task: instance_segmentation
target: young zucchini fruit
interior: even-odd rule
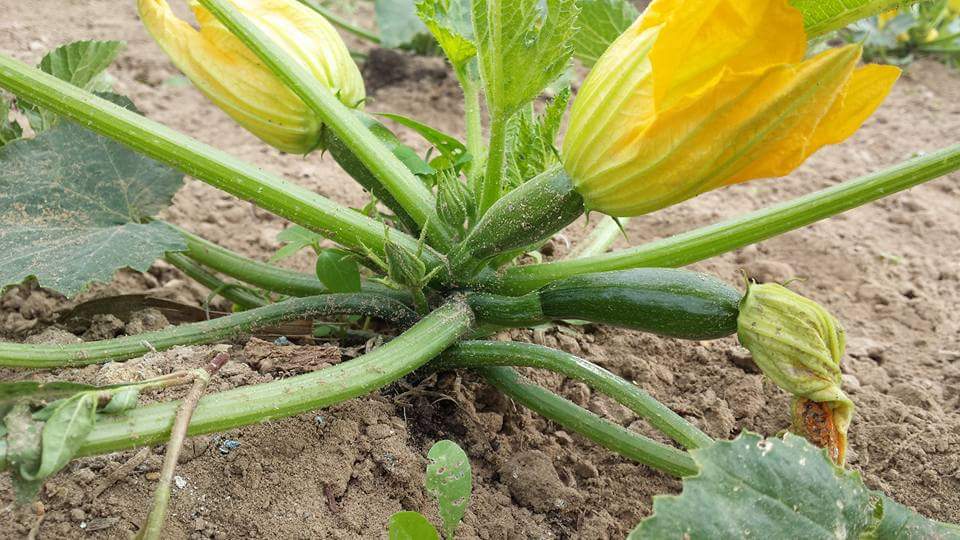
[[[736,333],[741,293],[718,279],[699,273],[677,269],[643,268],[620,271],[579,275],[559,280],[536,291],[520,297],[509,297],[486,293],[471,294],[467,299],[480,322],[509,327],[529,326],[560,319],[573,319],[634,329],[669,337],[696,340],[716,339]]]

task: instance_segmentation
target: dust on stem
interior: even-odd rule
[[[229,359],[229,355],[221,351],[206,366],[193,372],[193,384],[180,406],[175,417],[156,490],[154,495],[153,506],[142,529],[136,538],[142,540],[156,540],[160,539],[170,497],[170,487],[191,419],[196,408],[211,379]]]

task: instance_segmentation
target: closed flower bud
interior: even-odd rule
[[[466,186],[454,175],[447,172],[441,172],[438,177],[437,186],[437,213],[444,222],[459,231],[462,230],[464,224],[467,219],[472,217],[472,199]]]
[[[846,435],[853,413],[854,405],[842,390],[840,364],[845,348],[845,333],[839,322],[822,306],[778,284],[751,284],[741,303],[738,321],[738,336],[741,344],[750,351],[756,364],[779,386],[795,396],[793,408],[793,429],[815,443],[827,448],[834,461],[842,463],[845,455]]]
[[[855,132],[884,99],[901,71],[893,66],[871,65],[855,70],[863,49],[858,44],[832,49],[805,60],[807,41],[801,13],[786,0],[654,0],[641,17],[606,50],[585,80],[574,103],[562,154],[563,163],[587,209],[621,217],[645,214],[720,187],[755,179],[787,175],[822,146],[841,142]]]
[[[272,146],[289,153],[304,154],[320,147],[321,124],[313,112],[236,37],[211,14],[194,0],[191,5],[200,28],[196,29],[187,22],[176,17],[166,0],[138,0],[139,12],[145,26],[178,68],[212,101],[245,128]],[[347,106],[356,107],[362,104],[365,94],[362,78],[345,45],[336,31],[323,17],[295,0],[231,0],[236,8],[335,94]]]
[[[423,287],[427,275],[425,263],[415,254],[396,243],[388,240],[385,245],[385,250],[387,270],[387,274],[390,280],[399,285],[410,288],[418,289]]]

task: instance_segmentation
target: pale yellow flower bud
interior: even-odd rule
[[[750,351],[755,362],[767,376],[779,386],[795,396],[793,411],[793,429],[804,435],[813,442],[825,447],[836,462],[842,463],[845,455],[846,436],[854,408],[853,403],[842,390],[840,364],[845,348],[845,333],[839,322],[822,306],[778,284],[751,284],[741,303],[738,321],[738,336],[741,344]]]
[[[305,154],[319,147],[322,127],[315,114],[236,37],[204,8],[194,1],[191,5],[200,28],[196,29],[187,22],[176,17],[166,0],[138,0],[140,15],[145,26],[178,68],[212,101],[245,128],[272,146],[290,153]],[[363,80],[344,43],[333,27],[320,15],[295,0],[231,0],[236,8],[335,94],[346,106],[359,107],[365,98]]]
[[[720,187],[753,179],[787,175],[822,146],[841,142],[855,132],[884,99],[901,71],[895,67],[872,65],[855,70],[862,48],[856,45],[832,49],[805,60],[807,41],[801,13],[786,0],[654,0],[641,17],[604,52],[583,84],[574,103],[562,154],[564,166],[588,208],[618,217],[648,213]]]

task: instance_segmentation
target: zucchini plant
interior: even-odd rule
[[[466,141],[400,115],[383,115],[417,132],[437,150],[423,159],[365,109],[363,80],[346,47],[315,2],[288,0],[197,0],[191,3],[200,29],[177,17],[166,0],[136,0],[144,25],[175,64],[210,100],[264,142],[291,154],[325,151],[371,195],[370,205],[353,210],[144,117],[127,98],[113,94],[103,73],[120,48],[116,42],[80,42],[56,49],[35,68],[0,54],[0,86],[15,96],[2,102],[0,136],[0,284],[13,285],[29,279],[70,296],[126,267],[142,270],[161,257],[234,304],[235,314],[143,334],[72,345],[0,344],[0,366],[12,369],[66,368],[123,360],[170,347],[220,342],[282,321],[336,319],[339,332],[370,331],[369,318],[385,342],[362,357],[303,375],[210,394],[188,402],[137,403],[140,390],[210,378],[200,373],[102,388],[63,383],[0,383],[0,462],[25,500],[72,458],[161,443],[180,425],[177,440],[311,411],[375,391],[419,369],[472,369],[515,401],[631,460],[688,481],[681,499],[661,502],[636,534],[712,535],[710,516],[683,509],[707,504],[740,509],[722,524],[739,536],[774,523],[793,534],[829,490],[841,510],[817,514],[818,531],[864,538],[906,524],[955,533],[948,525],[931,523],[866,488],[842,468],[853,404],[840,388],[843,328],[824,308],[778,285],[748,284],[746,293],[715,278],[677,268],[791,231],[960,169],[959,144],[779,205],[645,245],[607,253],[621,220],[656,211],[711,190],[754,179],[787,175],[820,148],[849,138],[881,103],[900,73],[896,67],[858,64],[863,48],[856,43],[807,55],[807,41],[906,2],[891,0],[714,0],[708,3],[654,0],[643,14],[619,0],[420,0],[413,11],[448,60],[465,96]],[[826,453],[796,438],[741,437],[742,444],[718,442],[629,382],[577,356],[535,345],[485,340],[499,330],[567,319],[624,327],[678,339],[708,340],[737,334],[766,374],[794,396],[793,429]],[[290,221],[280,258],[308,246],[317,251],[316,276],[297,273],[244,257],[156,218],[187,174]],[[634,411],[678,444],[666,445],[605,420],[520,377],[513,367],[548,369],[585,382]],[[525,255],[581,216],[595,211],[605,216],[595,235],[570,258],[527,265]],[[744,485],[796,485],[762,499],[777,512],[752,512],[757,499],[733,497],[725,485],[734,480]],[[561,83],[573,57],[593,67],[576,95]],[[466,501],[451,511],[445,486],[437,484],[446,536],[452,535]],[[143,536],[158,537],[164,501]],[[743,473],[731,478],[715,472],[731,462],[742,464]],[[816,474],[798,474],[796,458],[816,462]],[[568,133],[558,148],[557,135],[570,102]],[[533,106],[548,90],[552,98],[543,108]],[[483,137],[482,111],[488,114],[489,136]],[[409,514],[395,520],[418,526]]]

